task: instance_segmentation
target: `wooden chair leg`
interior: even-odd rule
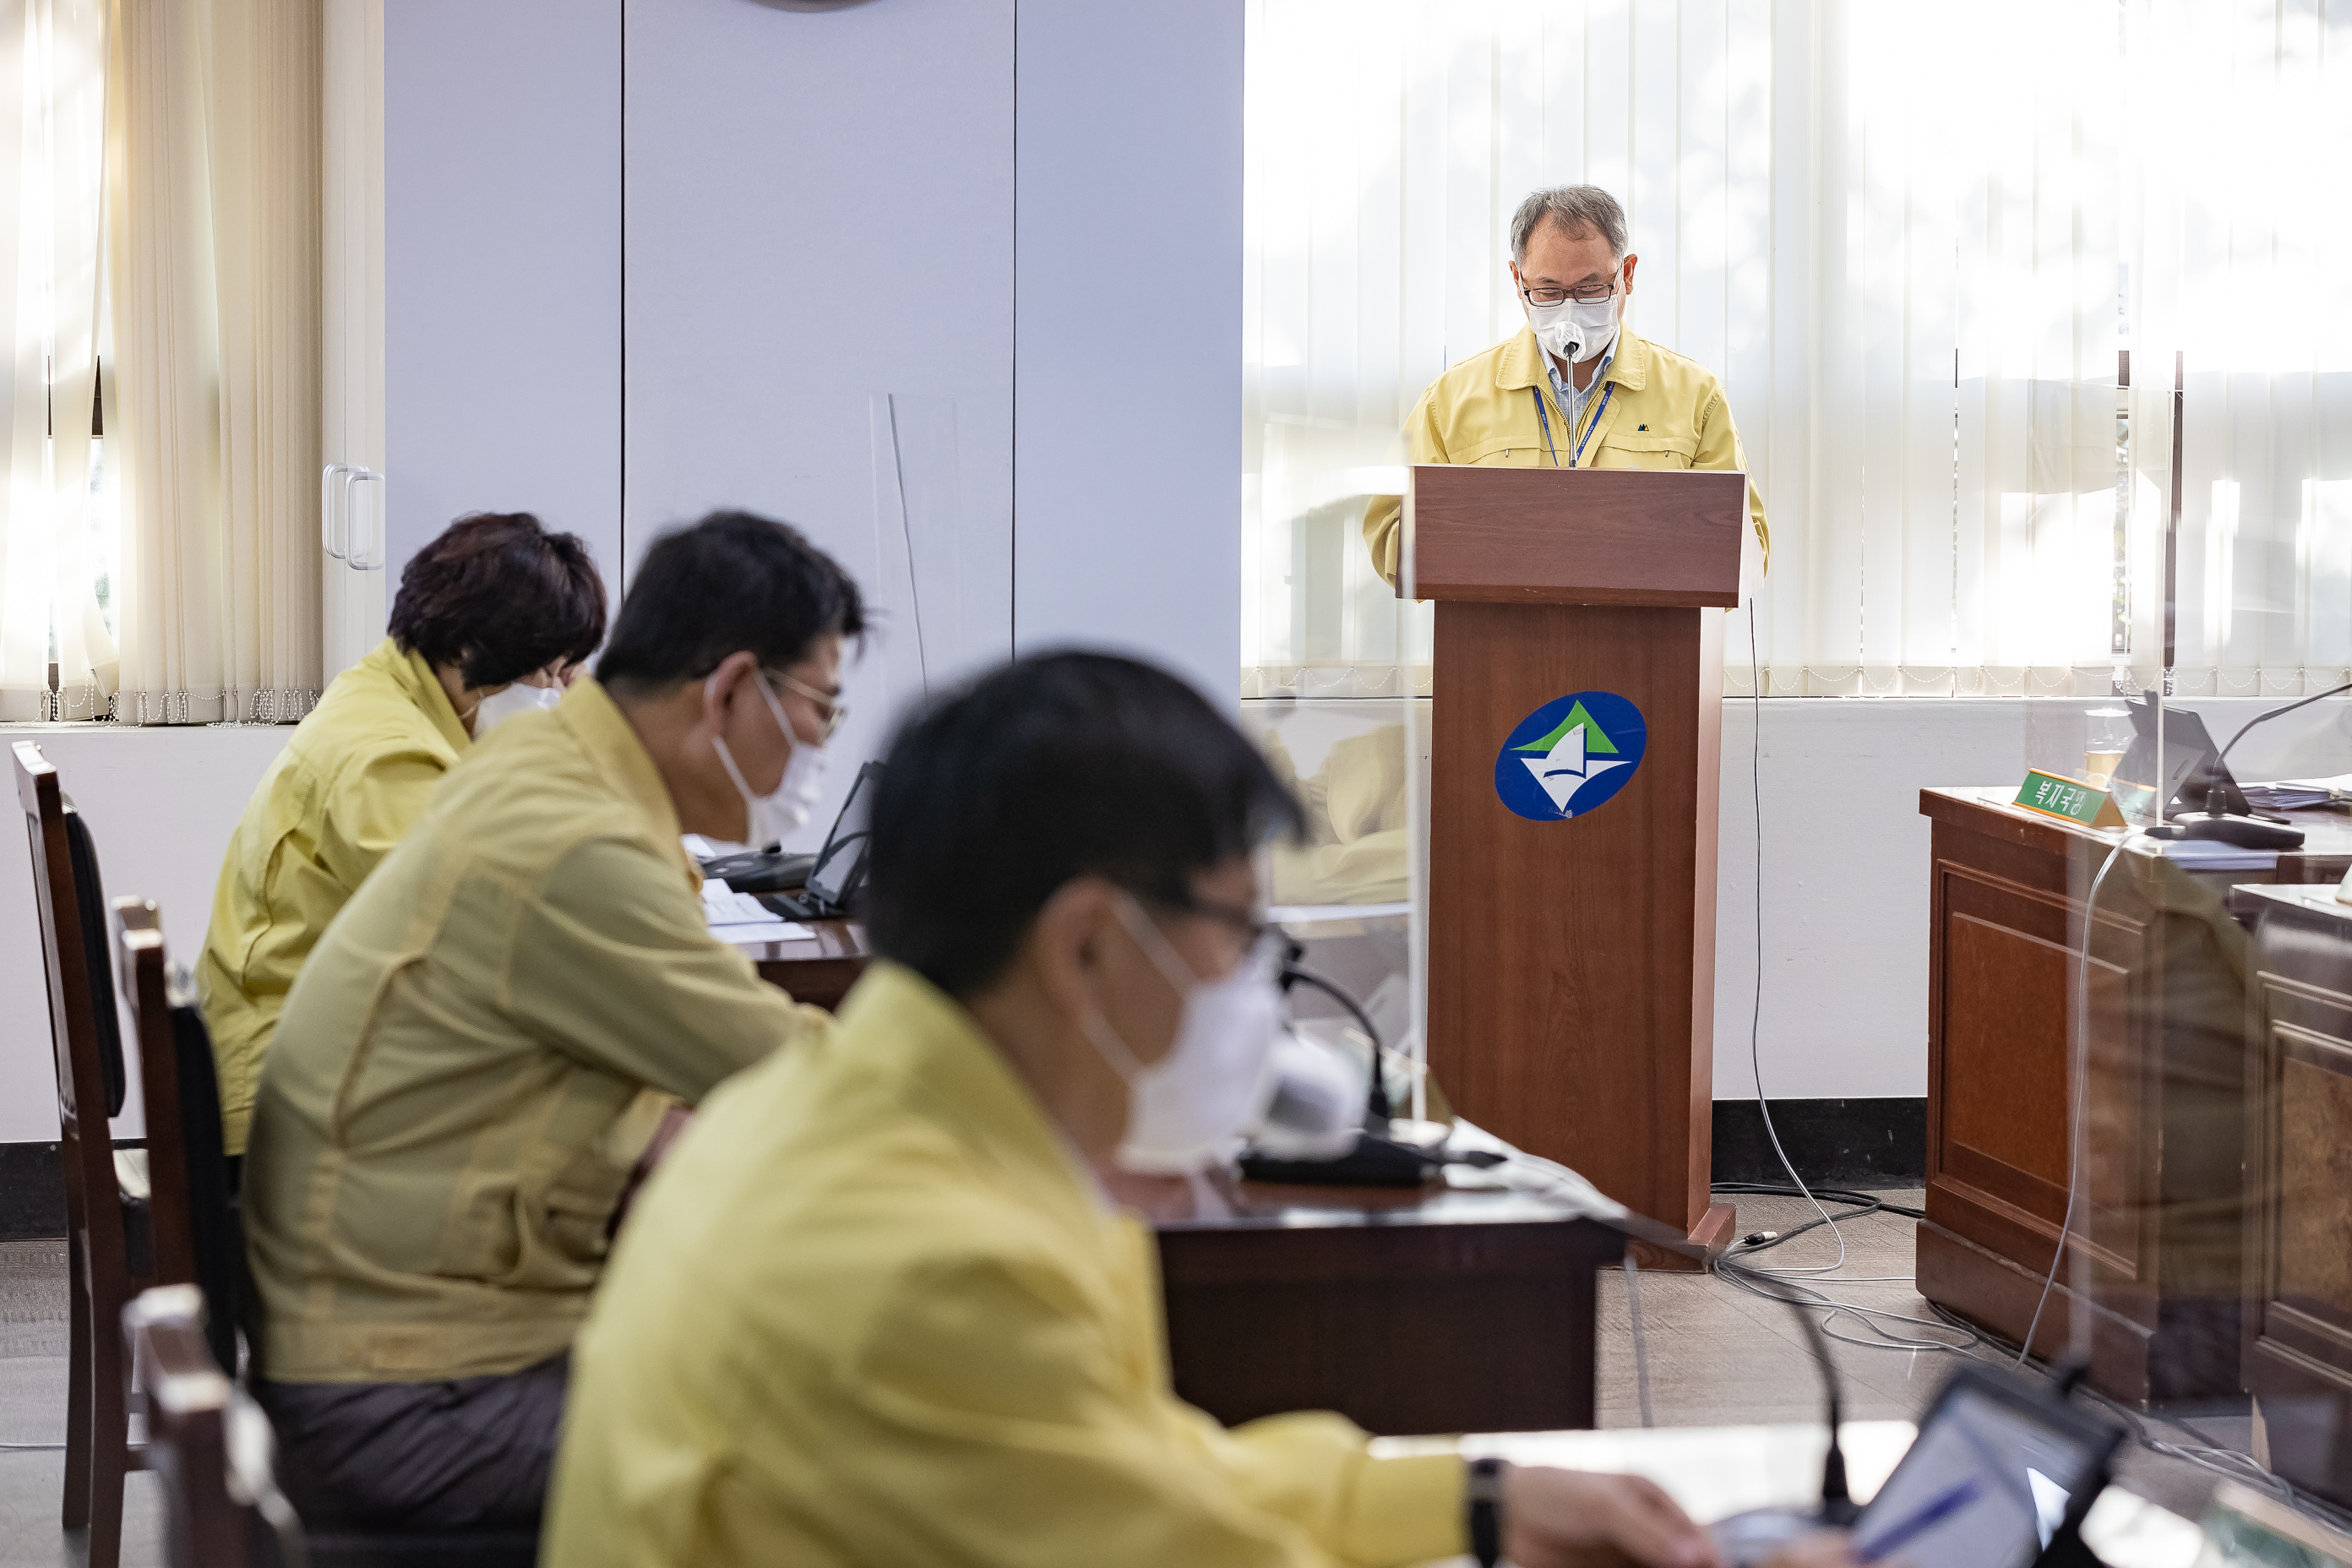
[[[87,1568],[119,1568],[125,1473],[128,1468],[128,1394],[123,1340],[119,1332],[111,1335],[93,1334],[91,1363],[91,1437],[89,1468]],[[111,1321],[120,1324],[123,1302],[106,1300],[107,1292],[98,1292],[96,1303]]]
[[[93,1342],[96,1338],[79,1227],[69,1227],[68,1247],[69,1294],[69,1355],[66,1456],[62,1512],[63,1528],[80,1529],[89,1523],[92,1443]]]

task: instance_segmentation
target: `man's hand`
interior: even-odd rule
[[[1855,1561],[1852,1554],[1852,1537],[1848,1531],[1825,1530],[1783,1547],[1766,1562],[1763,1568],[1854,1568]]]
[[[1628,1561],[1652,1568],[1723,1568],[1712,1539],[1654,1483],[1635,1476],[1594,1474],[1549,1468],[1511,1467],[1504,1475],[1502,1496],[1503,1552],[1518,1568],[1593,1568]]]

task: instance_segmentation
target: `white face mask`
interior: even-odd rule
[[[563,694],[559,688],[536,686],[516,682],[481,700],[476,710],[473,724],[474,738],[478,741],[505,721],[525,713],[552,709]]]
[[[775,789],[764,796],[753,794],[722,738],[713,735],[714,746],[724,767],[743,799],[747,811],[747,843],[754,849],[766,849],[806,824],[821,799],[830,756],[823,746],[799,741],[763,675],[755,669],[751,678],[791,749],[786,767]]]
[[[1184,1003],[1175,1044],[1158,1062],[1144,1067],[1100,1015],[1091,1015],[1082,1026],[1097,1050],[1129,1088],[1127,1132],[1114,1158],[1121,1168],[1139,1173],[1173,1174],[1199,1171],[1232,1151],[1240,1134],[1260,1120],[1274,1091],[1273,1052],[1281,1026],[1279,988],[1264,965],[1248,958],[1220,981],[1199,982],[1179,953],[1131,899],[1120,905],[1121,920]]]
[[[1619,324],[1618,309],[1622,295],[1612,295],[1605,300],[1591,301],[1565,300],[1554,305],[1526,304],[1527,313],[1540,345],[1552,356],[1573,363],[1593,360],[1607,351],[1617,334]]]

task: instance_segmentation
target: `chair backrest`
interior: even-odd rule
[[[96,907],[95,948],[80,888],[85,881],[98,899],[96,858],[86,828],[63,795],[57,773],[34,742],[17,742],[12,747],[20,805],[26,815],[52,1028],[63,1166],[70,1225],[86,1235],[99,1266],[122,1267],[126,1253],[108,1121],[121,1107],[124,1073],[105,942],[102,902]]]
[[[223,1370],[208,1345],[203,1295],[194,1287],[183,1284],[150,1288],[124,1307],[121,1324],[138,1384],[146,1393],[149,1468],[158,1472],[165,1495],[165,1555],[172,1568],[308,1568],[310,1555],[299,1521],[276,1484],[272,1469],[274,1442],[267,1417]]]
[[[137,1037],[148,1131],[149,1171],[156,1275],[159,1284],[193,1280],[204,1293],[209,1345],[220,1365],[234,1366],[242,1238],[228,1179],[216,1074],[208,1032],[185,974],[171,972],[158,907],[151,900],[124,896],[112,902],[119,979]]]

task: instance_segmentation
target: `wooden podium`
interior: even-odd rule
[[[1730,1238],[1733,1205],[1710,1201],[1714,970],[1723,609],[1738,605],[1751,548],[1744,473],[1414,466],[1406,500],[1404,593],[1436,601],[1429,838],[1428,1058],[1432,1070],[1460,1113],[1522,1148],[1576,1168],[1627,1206],[1714,1248]],[[1630,775],[1598,806],[1572,795],[1568,816],[1535,820],[1505,804],[1532,751],[1506,749],[1538,710],[1574,693],[1614,693],[1637,708],[1647,737]],[[1536,810],[1558,809],[1546,784],[1532,795]],[[1562,769],[1584,763],[1559,751]]]

